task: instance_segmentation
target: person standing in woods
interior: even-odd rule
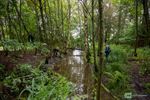
[[[32,34],[30,33],[28,36],[28,42],[34,43],[32,42],[34,42],[34,38]]]
[[[105,50],[106,62],[108,62],[108,58],[111,51],[110,46],[108,45],[106,45]]]

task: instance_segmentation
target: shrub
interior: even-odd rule
[[[110,74],[111,78],[110,78],[108,83],[107,86],[108,88],[111,92],[119,97],[121,97],[121,94],[122,96],[124,92],[128,90],[129,90],[128,81],[128,76],[125,74],[118,71],[116,71]]]
[[[150,94],[150,83],[147,83],[144,85],[146,89],[145,92],[148,94]]]
[[[46,72],[44,72],[38,68],[34,68],[30,65],[28,64],[24,64],[22,65],[18,65],[18,66],[9,76],[4,79],[4,85],[9,88],[10,88],[11,92],[11,93],[16,94],[17,97],[19,94],[19,98],[23,97],[28,99],[31,100],[39,100],[44,99],[42,100],[54,99],[52,98],[58,99],[65,100],[69,95],[72,91],[72,87],[71,83],[70,83],[63,77],[57,74],[56,74],[50,70]]]
[[[122,63],[114,62],[115,63],[111,63],[106,66],[106,68],[105,73],[104,73],[109,80],[107,84],[107,87],[115,93],[119,93],[119,91],[123,91],[120,89],[122,89],[126,90],[128,86],[128,83],[129,77],[127,73],[128,66],[127,65]]]
[[[118,45],[111,45],[110,48],[111,46],[111,51],[109,59],[110,62],[126,62],[127,60],[127,53],[125,47]]]
[[[3,47],[5,51],[14,51],[19,50],[23,48],[23,44],[18,42],[17,40],[13,39],[5,39],[7,40],[3,40],[2,39],[1,44]]]
[[[143,47],[145,48],[139,48],[137,51],[139,60],[140,59],[150,59],[150,49],[147,47]]]
[[[107,67],[106,70],[107,71],[112,73],[116,71],[122,72],[123,73],[127,71],[124,71],[128,68],[125,66],[128,66],[122,63],[114,62],[115,63],[111,63],[106,66]]]
[[[143,75],[148,75],[150,72],[150,62],[148,61],[144,61],[140,68],[140,73]]]

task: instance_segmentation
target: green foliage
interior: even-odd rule
[[[149,47],[143,47],[145,48],[140,48],[137,50],[138,58],[138,59],[142,61],[141,67],[140,68],[140,72],[142,75],[146,75],[150,73],[150,62],[149,61],[150,57],[149,54],[150,56],[150,51]]]
[[[112,72],[112,73],[116,71],[118,71],[122,73],[124,73],[127,65],[121,63],[115,62],[114,63],[108,64],[106,69],[108,72]]]
[[[150,62],[148,61],[144,61],[141,66],[140,69],[140,73],[143,75],[148,75],[150,72]]]
[[[118,71],[114,71],[112,75],[112,77],[109,81],[108,86],[109,89],[117,94],[117,93],[121,92],[120,89],[124,89],[124,91],[127,87],[127,76],[124,74]]]
[[[58,76],[56,80],[52,80],[52,79],[50,80],[48,76],[46,74],[42,74],[44,75],[38,77],[38,79],[33,78],[32,80],[32,84],[31,85],[26,87],[24,91],[23,89],[22,94],[25,90],[28,91],[29,93],[28,99],[31,100],[40,100],[42,99],[47,100],[51,98],[52,99],[58,99],[62,100],[66,99],[69,93],[70,92],[71,92],[69,83],[66,80],[66,79],[59,76]],[[48,85],[45,85],[46,84]]]
[[[23,77],[25,77],[29,75],[30,75],[30,74],[32,70],[32,69],[31,65],[25,64],[23,65],[19,65],[15,68],[13,72],[11,72],[9,76],[5,77],[4,81],[4,85],[10,88],[12,92],[16,93],[17,95],[20,91],[20,89],[18,88],[22,88],[21,89],[25,87],[19,87],[20,86],[23,84],[27,84],[28,82],[29,81],[24,81],[27,79]]]
[[[147,83],[143,86],[147,89],[144,91],[148,94],[150,94],[150,83]]]
[[[127,92],[130,88],[128,84],[129,78],[129,77],[127,73],[127,69],[128,69],[127,65],[122,63],[116,62],[112,63],[111,63],[106,66],[106,70],[104,74],[108,79],[108,83],[106,85],[109,90],[114,94],[119,97],[121,97],[126,90]]]
[[[149,47],[145,47],[143,48],[138,48],[137,50],[138,58],[141,59],[146,59],[144,60],[148,59],[146,60],[150,59],[150,55],[149,57],[150,53],[150,51]]]
[[[135,2],[132,0],[112,0],[114,4],[115,3],[122,4],[120,3],[125,4],[127,3],[128,4]]]
[[[0,13],[0,17],[4,16],[6,13],[5,9],[7,5],[7,1],[5,0],[1,0],[0,3],[0,10],[1,8]]]
[[[16,39],[7,39],[0,41],[0,45],[4,47],[3,48],[4,50],[13,51],[19,50],[23,48],[23,44],[18,42]]]
[[[132,22],[128,23],[128,24],[125,28],[121,30],[120,34],[116,34],[111,41],[112,42],[124,44],[134,44],[135,42],[136,35],[135,32],[135,26],[133,22]]]
[[[112,45],[110,46],[111,50],[111,51],[109,59],[110,62],[126,62],[127,60],[127,55],[126,48],[120,45]]]
[[[49,98],[54,99],[59,99],[63,100],[67,98],[72,90],[71,85],[65,78],[59,75],[54,73],[50,70],[46,72],[39,70],[39,68],[34,68],[30,65],[28,64],[24,64],[22,65],[18,65],[18,66],[9,76],[4,79],[4,84],[5,86],[10,88],[12,93],[14,93],[21,98],[23,97],[28,99],[29,100],[48,100]]]
[[[130,88],[128,84],[129,80],[129,77],[127,73],[129,66],[127,63],[128,52],[130,51],[129,47],[125,45],[124,46],[118,45],[112,45],[110,46],[111,50],[110,56],[107,64],[106,65],[105,71],[104,74],[107,80],[108,78],[108,81],[106,83],[107,88],[114,94],[119,97],[121,97],[124,93],[125,92],[129,90],[130,90]]]
[[[36,50],[41,53],[44,54],[48,54],[50,52],[45,43],[37,42],[32,43],[28,42],[25,44],[25,50],[27,51],[31,51]]]
[[[34,48],[38,50],[40,53],[45,54],[51,53],[49,52],[51,51],[47,48],[47,44],[45,43],[35,42],[34,44]]]
[[[36,42],[32,43],[28,42],[23,44],[24,43],[21,43],[15,39],[7,39],[0,41],[0,46],[2,46],[5,52],[6,51],[22,51],[26,52],[27,51],[31,51],[31,52],[35,50],[36,50],[40,53],[42,54],[46,54],[50,53],[49,49],[47,48],[47,44],[39,42]]]
[[[131,24],[128,24],[127,28],[124,29],[123,33],[119,35],[118,39],[120,43],[124,43],[133,44],[135,40],[136,34],[134,34],[135,32],[135,27],[133,23],[129,23]]]

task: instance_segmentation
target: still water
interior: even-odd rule
[[[70,55],[69,55],[65,57],[59,62],[57,63],[55,67],[59,68],[57,72],[61,74],[61,75],[65,77],[74,84],[75,84],[75,93],[71,96],[73,97],[71,97],[66,100],[77,100],[73,98],[75,97],[73,96],[84,97],[84,99],[83,98],[81,99],[76,99],[78,100],[96,100],[91,97],[93,97],[92,94],[94,86],[94,80],[92,70],[92,65],[88,64],[87,65],[84,59],[84,52],[80,50],[75,50],[71,51]],[[113,96],[102,87],[101,90],[101,96],[103,100],[116,100]]]
[[[59,68],[58,73],[59,73],[65,77],[74,84],[75,84],[75,94],[73,95],[85,95],[89,97],[87,98],[91,97],[92,89],[94,86],[93,82],[92,73],[91,67],[87,64],[85,63],[84,58],[82,55],[83,55],[83,51],[79,50],[73,50],[70,55],[67,56],[62,60],[55,65]]]

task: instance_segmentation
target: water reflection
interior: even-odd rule
[[[56,66],[59,67],[59,71],[58,72],[67,78],[69,79],[67,80],[69,80],[75,84],[75,90],[76,94],[81,95],[88,94],[88,92],[90,93],[91,91],[90,90],[92,87],[92,77],[91,68],[85,64],[82,54],[82,51],[78,50],[74,50],[73,52],[72,50],[72,55],[70,56],[65,57],[62,61],[57,64]]]
[[[72,59],[70,59],[70,60],[74,59],[76,63],[81,64],[83,64],[83,60],[81,56],[82,54],[81,55],[82,51],[80,50],[74,50],[73,53]],[[74,61],[73,60],[73,62],[74,62]]]
[[[73,53],[74,56],[81,55],[81,52],[83,51],[79,50],[74,50]]]

